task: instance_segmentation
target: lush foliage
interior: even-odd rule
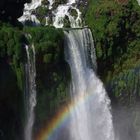
[[[3,26],[1,23],[0,30],[0,57],[1,59],[5,59],[7,62],[12,68],[16,73],[17,74],[17,78],[20,89],[22,89],[23,83],[22,85],[23,80],[22,75],[23,77],[23,65],[22,65],[25,61],[24,44],[24,43],[26,40],[24,35],[21,30],[20,30],[17,28],[13,28],[12,26],[4,24]]]
[[[11,25],[5,24],[0,23],[0,107],[1,111],[0,116],[0,128],[1,132],[0,139],[6,140],[7,139],[15,140],[19,140],[22,135],[22,131],[24,118],[23,103],[23,93],[24,89],[23,84],[24,78],[24,71],[23,73],[24,67],[24,57],[25,59],[23,45],[25,39],[23,33],[17,28],[12,27]],[[8,127],[8,132],[7,130]]]
[[[46,24],[46,17],[45,16],[49,13],[49,10],[48,7],[45,7],[45,6],[41,6],[36,9],[34,12],[35,13],[37,18],[40,21],[41,25],[45,25]],[[51,20],[50,21],[48,21],[48,24],[50,24],[51,23]],[[50,22],[50,23],[49,23]]]
[[[129,115],[131,116],[129,122],[131,126],[136,131],[133,133],[140,133],[140,126],[139,122],[140,118],[139,115],[139,111],[137,107],[139,105],[140,93],[139,83],[140,69],[139,70],[140,64],[140,25],[139,27],[140,21],[140,8],[136,0],[93,0],[89,0],[89,4],[86,15],[86,22],[92,30],[94,37],[96,49],[97,57],[98,68],[98,72],[100,76],[103,80],[105,84],[112,101],[113,109],[117,108],[122,116],[120,109],[123,109],[127,112],[131,112]],[[118,114],[115,114],[114,117],[115,118]]]
[[[30,45],[34,44],[36,52],[36,63],[37,75],[36,79],[37,87],[37,100],[36,115],[37,113],[36,119],[35,128],[41,127],[45,122],[50,120],[50,116],[53,116],[60,106],[64,105],[66,101],[68,96],[66,91],[70,76],[69,71],[69,66],[65,63],[64,58],[64,47],[63,49],[64,36],[63,31],[59,29],[55,29],[54,27],[25,27],[24,30],[21,30],[12,26],[8,24],[1,24],[0,29],[0,89],[0,109],[5,111],[0,114],[0,129],[4,135],[0,135],[0,138],[7,140],[7,139],[16,140],[23,138],[22,134],[23,130],[24,120],[24,100],[25,82],[24,84],[25,78],[25,72],[24,67],[27,60],[25,48],[25,44]],[[6,118],[10,116],[9,120]],[[8,131],[6,130],[8,126]]]
[[[87,23],[91,28],[94,35],[95,42],[99,68],[99,72],[101,76],[102,74],[103,79],[110,78],[117,74],[123,70],[135,67],[135,66],[139,65],[140,47],[140,40],[139,42],[140,34],[140,29],[139,25],[140,21],[140,8],[136,0],[120,1],[120,2],[112,0],[104,0],[106,1],[100,0],[93,0],[95,1],[90,0],[89,6],[86,17],[86,21]]]
[[[39,131],[37,130],[56,113],[61,106],[65,105],[66,101],[69,100],[67,93],[68,84],[70,79],[70,74],[69,67],[64,60],[64,32],[60,29],[56,29],[53,27],[26,27],[22,30],[7,24],[0,23],[0,109],[2,110],[0,114],[0,139],[9,140],[17,140],[21,139],[23,123],[22,123],[24,116],[23,110],[24,82],[24,65],[26,62],[25,44],[31,45],[34,44],[36,53],[36,65],[37,75],[36,79],[37,89],[37,101],[36,112],[35,131]],[[110,96],[117,98],[119,102],[125,105],[131,105],[137,100],[140,95],[139,83],[140,47],[140,8],[135,0],[127,0],[120,2],[113,0],[89,0],[89,4],[86,10],[86,0],[78,4],[79,8],[84,12],[82,16],[85,17],[86,24],[91,28],[93,33],[96,47],[98,66],[98,72],[107,86],[108,92],[113,94]],[[10,14],[6,9],[7,16],[2,15],[3,8],[1,6],[6,2],[2,1],[0,3],[0,19],[13,21],[14,20],[21,15],[23,3],[19,6],[20,10],[16,15]],[[41,6],[34,11],[43,26],[45,23],[45,16],[50,12],[48,8]],[[54,4],[53,8],[55,9],[58,5],[67,2],[64,0],[57,0]],[[65,27],[69,27],[70,24],[67,16],[65,19]],[[74,10],[70,10],[71,14],[77,16],[77,14]],[[44,0],[43,2],[45,5],[49,5],[48,1]],[[13,2],[17,4],[16,0]],[[14,7],[12,6],[9,11]],[[8,126],[8,132],[6,131]]]
[[[60,29],[56,29],[53,27],[34,27],[28,28],[29,27],[25,28],[25,31],[29,39],[28,39],[30,44],[34,44],[35,45],[36,53],[36,63],[37,75],[36,79],[37,85],[37,101],[36,112],[35,131],[38,131],[39,128],[43,126],[45,122],[49,121],[49,120],[58,110],[61,106],[65,104],[68,99],[67,90],[70,77],[69,68],[65,61],[64,60],[64,44],[63,46],[64,40],[64,34],[62,30]]]

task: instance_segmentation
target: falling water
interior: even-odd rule
[[[35,9],[41,5],[41,1],[43,0],[32,0],[32,2],[28,4],[26,3],[24,7],[25,7],[24,10],[23,14],[19,19],[19,21],[24,23],[27,19],[28,20],[34,22],[36,24],[40,24],[40,22],[36,17],[33,13],[32,15],[32,13]]]
[[[34,121],[35,116],[34,113],[34,109],[36,105],[36,85],[35,80],[36,76],[35,59],[35,52],[34,45],[33,45],[30,47],[26,46],[27,59],[26,72],[26,119],[24,135],[25,136],[25,140],[32,140],[32,133]]]
[[[112,116],[110,110],[110,101],[107,95],[103,85],[99,78],[98,78],[93,70],[90,65],[91,65],[88,55],[88,47],[93,48],[94,56],[94,61],[91,61],[95,63],[95,54],[93,42],[93,38],[90,44],[87,38],[92,38],[91,33],[89,29],[86,28],[84,29],[65,31],[66,52],[66,59],[70,66],[71,70],[72,77],[71,90],[70,89],[72,103],[73,102],[78,103],[78,104],[75,108],[74,112],[71,114],[70,133],[71,140],[114,140],[114,134],[112,120]],[[93,60],[93,56],[91,56],[92,58]]]
[[[56,27],[56,28],[60,28],[64,27],[65,19],[67,16],[70,23],[70,25],[72,28],[76,28],[80,26],[82,22],[81,19],[81,13],[79,9],[78,10],[77,5],[79,1],[80,0],[68,0],[64,3],[66,4],[60,4],[56,7],[58,8],[53,8],[53,4],[57,3],[57,0],[48,0],[49,4],[49,5],[44,4],[43,6],[42,1],[43,0],[31,0],[33,1],[29,4],[25,4],[25,6],[23,14],[24,15],[19,18],[19,21],[24,23],[26,21],[32,21],[34,24],[39,25],[40,23],[40,22],[37,18],[36,14],[33,11],[40,6],[42,6],[47,8],[51,11],[48,12],[52,14],[45,13],[47,14],[44,15],[46,19],[46,24],[44,25],[48,25],[48,19],[50,18],[49,16],[51,15],[53,21],[52,25]],[[73,15],[71,13],[72,9],[77,14]]]
[[[67,0],[69,1],[65,4],[62,4],[58,6],[56,10],[54,12],[53,25],[57,28],[62,28],[64,25],[64,20],[66,16],[67,16],[70,22],[70,26],[73,28],[78,28],[81,24],[82,20],[81,22],[81,14],[80,10],[76,7],[76,3],[78,1],[74,0]],[[77,12],[77,17],[75,17],[70,14],[70,10],[75,10],[76,14]],[[73,6],[74,4],[75,6]]]

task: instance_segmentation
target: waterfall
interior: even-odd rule
[[[88,47],[93,48],[94,56],[90,56],[92,57],[92,62],[95,63],[94,66],[96,66],[95,55],[94,46],[92,36],[90,30],[91,29],[85,28],[85,29],[81,29],[65,31],[65,39],[66,47],[65,51],[66,57],[66,61],[69,63],[71,71],[72,79],[70,91],[71,97],[71,101],[75,104],[77,104],[74,110],[75,111],[71,113],[70,127],[69,125],[70,133],[70,139],[73,140],[114,140],[114,134],[112,120],[112,116],[110,110],[110,101],[107,95],[104,87],[103,84],[97,76],[91,67],[91,64],[89,60]],[[89,44],[89,40],[91,41]]]
[[[25,21],[32,21],[35,25],[39,25],[40,23],[40,22],[37,17],[36,9],[41,6],[46,8],[50,10],[48,15],[48,13],[47,13],[44,15],[46,20],[46,24],[44,25],[48,25],[48,20],[51,16],[52,20],[52,25],[57,28],[61,28],[64,27],[64,24],[67,17],[70,23],[70,27],[74,28],[78,28],[82,23],[81,17],[81,13],[79,9],[77,7],[79,0],[68,0],[63,3],[64,4],[60,4],[55,8],[56,7],[52,5],[57,5],[58,0],[48,0],[48,3],[50,4],[43,4],[42,0],[31,0],[33,1],[29,4],[25,4],[24,13],[23,11],[23,16],[21,16],[18,20],[23,23],[25,23]],[[75,14],[74,15],[72,14],[73,12],[71,11],[74,11]]]
[[[26,119],[24,135],[25,136],[25,140],[32,140],[32,133],[34,121],[35,116],[34,113],[34,109],[36,105],[36,85],[35,80],[36,76],[35,59],[35,49],[33,44],[31,47],[26,46],[27,59],[26,70],[26,100],[25,98],[26,104]]]
[[[75,6],[72,5],[76,5],[76,2],[78,1],[74,0],[67,0],[69,1],[65,4],[59,5],[55,11],[54,11],[53,26],[55,26],[57,28],[62,28],[64,25],[64,21],[66,17],[67,16],[70,22],[70,27],[75,28],[81,27],[80,26],[82,22],[81,19],[81,13],[79,9]],[[75,18],[73,15],[72,16],[70,12],[72,10],[76,10],[74,11],[78,14],[77,15]]]
[[[43,0],[32,0],[32,2],[28,4],[26,3],[24,7],[24,11],[22,16],[18,19],[19,21],[24,23],[26,20],[32,21],[33,22],[38,25],[39,23],[40,25],[40,22],[34,14],[31,13],[35,10],[35,9],[41,5],[41,1]]]

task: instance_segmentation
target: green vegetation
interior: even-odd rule
[[[6,140],[8,139],[15,140],[19,140],[23,137],[24,115],[24,111],[25,111],[24,107],[25,75],[24,67],[27,60],[25,48],[25,44],[30,45],[34,44],[36,52],[36,63],[37,75],[36,79],[37,87],[37,92],[36,123],[35,125],[36,131],[48,120],[49,122],[50,116],[53,116],[60,106],[64,105],[68,99],[68,95],[66,93],[70,77],[69,67],[64,60],[64,49],[63,43],[64,35],[62,29],[56,29],[53,27],[26,27],[22,30],[19,29],[8,24],[1,24],[0,29],[0,109],[5,111],[0,114],[0,129],[5,135],[0,137],[1,138]],[[10,116],[9,120],[6,118]],[[8,131],[6,130],[8,126]]]
[[[94,1],[90,0],[90,1],[86,16],[86,22],[92,30],[94,36],[96,47],[98,65],[98,69],[99,73],[104,81],[111,79],[111,78],[122,71],[133,68],[139,65],[140,63],[139,59],[140,53],[140,40],[139,42],[140,34],[140,29],[139,25],[140,21],[140,8],[136,0],[129,0],[125,2],[126,3],[120,1],[120,4],[116,1],[112,0],[104,0],[106,1],[100,0],[96,0]]]
[[[67,90],[70,77],[70,75],[69,68],[67,64],[64,60],[64,44],[63,46],[64,40],[64,34],[62,30],[63,29],[56,29],[53,27],[27,27],[23,30],[27,35],[28,36],[29,44],[33,44],[35,45],[36,55],[36,65],[37,75],[36,79],[37,87],[37,98],[36,117],[36,121],[35,125],[36,130],[34,131],[38,131],[39,128],[43,126],[45,122],[49,120],[58,110],[61,106],[65,104],[68,99],[68,97]]]
[[[128,106],[126,107],[131,106],[132,106],[136,104],[140,97],[140,91],[139,93],[140,89],[139,87],[140,75],[140,67],[136,67],[138,68],[130,69],[129,69],[124,72],[119,73],[119,75],[114,76],[111,81],[111,83],[109,80],[108,87],[108,92],[113,94],[110,96],[112,96],[112,97],[117,99],[121,105]]]
[[[64,60],[64,34],[62,29],[56,29],[53,27],[44,27],[46,14],[51,13],[49,9],[43,6],[40,6],[33,12],[41,22],[41,27],[29,27],[25,26],[22,30],[16,27],[0,22],[0,109],[2,110],[0,114],[0,135],[1,131],[5,134],[0,136],[0,139],[6,140],[19,140],[22,136],[24,120],[24,85],[25,77],[24,66],[27,60],[25,48],[25,44],[31,45],[34,44],[36,53],[36,65],[37,75],[36,79],[37,89],[37,105],[36,110],[35,133],[47,121],[57,112],[60,107],[64,105],[69,100],[69,96],[67,94],[67,90],[70,78],[70,72],[68,64]],[[128,106],[135,104],[135,101],[139,99],[140,95],[139,83],[140,79],[139,80],[140,72],[139,74],[140,58],[140,8],[138,5],[136,0],[128,0],[121,2],[113,0],[89,0],[88,8],[84,2],[79,3],[79,7],[82,11],[82,17],[85,17],[85,22],[91,29],[94,36],[97,56],[98,68],[98,72],[106,85],[111,97],[116,99],[122,104]],[[15,18],[17,18],[22,13],[17,13],[16,17],[12,13],[12,18],[8,19],[3,15],[2,19],[11,22],[16,22]],[[54,4],[53,8],[55,9],[58,5],[67,2],[64,0],[57,0]],[[64,27],[70,27],[70,23],[67,15],[64,20]],[[76,17],[77,15],[75,10],[71,9],[70,14]],[[139,124],[137,124],[139,120],[138,114],[135,122],[139,131]],[[42,2],[48,5],[48,0]],[[2,14],[2,8],[0,15]],[[50,19],[50,25],[51,23],[51,17]]]
[[[70,15],[74,17],[76,20],[76,18],[78,15],[76,10],[74,9],[70,9],[69,11]]]
[[[88,7],[85,20],[87,25],[88,24],[92,31],[93,32],[96,49],[98,68],[98,72],[103,81],[106,86],[107,92],[111,98],[112,108],[114,109],[117,107],[126,111],[128,109],[131,114],[131,118],[130,122],[135,131],[138,135],[140,132],[140,127],[139,120],[140,120],[138,107],[140,98],[140,90],[139,86],[140,82],[140,28],[139,24],[140,22],[140,8],[136,0],[130,0],[122,1],[118,2],[114,0],[93,0],[95,1],[90,0],[89,7]]]
[[[17,28],[15,28],[7,24],[1,24],[0,29],[0,57],[1,59],[5,59],[7,62],[12,68],[15,73],[16,73],[19,86],[20,89],[23,90],[23,64],[25,61],[26,60],[24,50],[24,43],[26,40],[24,35],[21,30],[20,30]]]
[[[46,64],[50,64],[54,62],[57,62],[64,59],[63,50],[63,43],[64,35],[62,30],[60,29],[56,29],[53,27],[26,27],[24,30],[24,31],[27,35],[29,42],[29,44],[34,44],[36,49],[37,60],[38,60]]]
[[[67,3],[67,0],[55,0],[55,2],[53,4],[53,9],[55,9],[59,6],[58,5]]]
[[[140,133],[140,128],[139,121],[140,119],[139,114],[139,110],[137,110],[139,104],[140,94],[140,90],[139,86],[140,78],[139,80],[140,74],[140,25],[139,27],[140,21],[140,8],[136,0],[124,0],[126,1],[118,0],[89,0],[89,4],[87,10],[85,18],[86,24],[91,28],[94,38],[96,49],[98,68],[98,72],[103,81],[106,86],[108,93],[111,98],[113,107],[117,107],[124,108],[124,111],[128,109],[131,113],[131,118],[130,122],[134,128],[136,133]]]
[[[4,135],[0,135],[0,139],[6,140],[7,139],[15,140],[19,140],[22,135],[23,124],[24,118],[23,99],[24,93],[23,95],[24,89],[24,67],[25,57],[23,45],[25,41],[25,38],[23,34],[19,29],[8,24],[6,24],[0,23],[0,107],[1,111],[0,116],[0,129],[2,134]],[[8,127],[8,132],[7,130]]]
[[[34,12],[38,20],[40,21],[41,25],[45,25],[46,23],[46,15],[48,14],[49,10],[48,8],[44,6],[41,6],[37,8],[37,10],[36,8]]]

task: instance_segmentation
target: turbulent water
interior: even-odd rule
[[[25,4],[24,13],[23,11],[23,16],[19,18],[19,21],[24,22],[28,20],[34,22],[36,24],[40,24],[40,22],[36,17],[33,13],[32,15],[32,13],[35,9],[41,5],[41,0],[32,0],[32,2],[28,4]]]
[[[60,4],[55,8],[54,9],[53,4],[55,5],[57,2],[57,0],[48,0],[49,4],[42,4],[42,1],[44,0],[31,0],[33,1],[29,4],[25,4],[24,12],[22,17],[18,18],[20,19],[18,20],[24,23],[26,21],[32,21],[34,24],[39,25],[40,23],[40,22],[37,18],[35,9],[40,6],[45,7],[47,9],[49,9],[49,14],[47,13],[44,15],[46,20],[46,25],[48,25],[48,18],[49,20],[51,15],[52,21],[52,25],[56,27],[56,28],[60,28],[64,27],[65,19],[68,18],[70,25],[72,28],[76,28],[80,26],[81,26],[82,21],[81,20],[81,13],[79,9],[78,10],[77,5],[79,1],[80,0],[69,0],[62,4]],[[73,16],[72,12],[73,10],[75,14]]]
[[[36,84],[35,80],[36,76],[35,59],[35,50],[33,45],[30,47],[26,46],[27,57],[26,74],[26,101],[25,99],[26,103],[25,102],[26,106],[26,118],[25,129],[24,134],[25,132],[24,137],[25,137],[24,140],[32,140],[32,135],[34,120],[35,115],[34,114],[34,109],[36,105]]]
[[[87,38],[92,38],[91,34],[89,29],[86,28],[84,29],[65,31],[66,40],[65,38],[66,46],[66,59],[70,66],[72,76],[71,91],[70,89],[71,99],[73,103],[77,104],[74,111],[71,115],[70,132],[70,139],[73,140],[114,140],[114,134],[112,120],[112,116],[110,110],[110,101],[107,95],[103,85],[99,78],[97,77],[90,64],[91,64],[89,60],[88,49],[90,47],[94,48],[93,41],[89,42]],[[93,53],[94,55],[94,63],[96,62],[95,58],[95,53]],[[93,60],[93,55],[92,58]]]
[[[94,44],[91,32],[87,27],[83,29],[71,30],[65,31],[65,47],[66,61],[69,63],[71,71],[72,79],[70,91],[71,96],[71,100],[75,105],[74,109],[70,115],[70,122],[68,128],[70,135],[70,140],[114,140],[114,133],[112,121],[112,116],[110,110],[110,101],[107,95],[103,85],[99,78],[97,77],[95,72],[96,70],[96,58]],[[32,131],[34,120],[34,108],[36,104],[36,91],[35,78],[36,74],[35,65],[35,53],[33,45],[32,48],[32,56],[29,52],[29,47],[26,46],[27,56],[28,59],[27,70],[26,84],[28,88],[29,101],[26,99],[29,104],[27,104],[27,115],[28,113],[27,120],[25,130],[25,140],[32,140]],[[81,27],[81,13],[77,7],[79,0],[68,0],[65,4],[61,4],[56,7],[58,8],[53,9],[53,4],[57,1],[53,0],[49,0],[48,8],[53,11],[51,11],[53,23],[52,23],[55,27],[60,28],[64,27],[65,18],[68,17],[70,24],[71,28],[77,28]],[[37,7],[41,5],[41,0],[35,0],[30,4],[25,5],[24,15],[18,20],[23,21],[30,20],[38,24],[40,24],[35,15],[32,15],[32,11],[36,9]],[[77,16],[72,15],[70,11],[75,10],[77,14]],[[46,26],[47,24],[47,17],[46,15]]]
[[[64,20],[66,16],[67,16],[70,22],[70,26],[73,28],[75,28],[79,27],[79,26],[81,23],[81,11],[80,13],[79,9],[75,8],[77,7],[72,5],[76,4],[77,1],[75,0],[67,0],[69,1],[65,4],[59,5],[58,7],[54,12],[54,16],[55,14],[53,21],[53,25],[58,28],[62,28],[64,25]],[[77,17],[74,16],[70,14],[70,10],[75,10],[77,14]]]

